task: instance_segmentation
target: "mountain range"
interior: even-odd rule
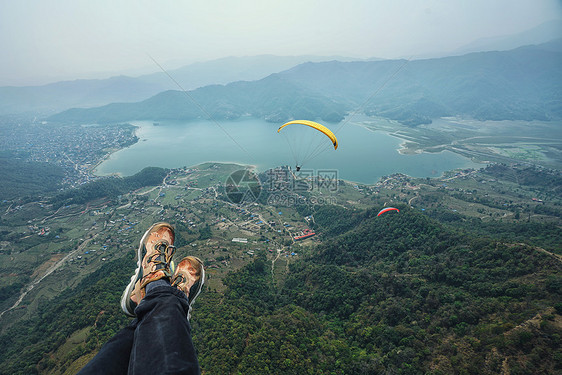
[[[189,120],[199,118],[232,119],[248,115],[276,122],[297,118],[318,119],[331,122],[341,121],[346,115],[360,113],[388,118],[410,125],[430,123],[432,118],[447,116],[468,116],[481,120],[552,120],[562,118],[562,38],[547,43],[522,47],[507,51],[476,52],[460,56],[418,60],[349,61],[308,62],[255,81],[242,81],[221,85],[210,85],[190,91],[169,90],[135,103],[115,103],[95,108],[71,109],[49,117],[49,121],[76,122],[111,122],[135,120]]]
[[[225,84],[237,81],[249,81],[263,78],[271,74],[285,70],[305,62],[312,62],[336,60],[347,61],[353,59],[340,56],[285,56],[262,55],[246,57],[227,57],[215,60],[195,63],[174,69],[163,71],[159,70],[160,61],[155,60],[154,68],[157,72],[136,77],[122,76],[117,76],[105,79],[82,79],[70,81],[62,81],[40,86],[15,87],[9,86],[0,87],[0,114],[37,113],[44,115],[51,115],[70,108],[79,107],[94,107],[116,102],[135,102],[149,98],[161,92],[171,89],[178,89],[177,85],[169,78],[168,74],[183,88],[187,90],[214,84]]]
[[[451,54],[458,55],[474,52],[489,51],[498,51],[514,49],[524,45],[542,44],[558,38],[562,35],[562,20],[553,20],[541,24],[533,28],[516,34],[484,38],[478,39],[451,52]]]
[[[192,63],[172,70],[167,62],[162,64],[155,59],[154,73],[137,76],[128,76],[120,75],[104,79],[81,79],[51,83],[46,85],[21,87],[8,86],[0,87],[0,115],[15,114],[30,114],[34,116],[48,116],[72,108],[89,108],[118,102],[129,103],[145,100],[161,92],[171,89],[177,90],[178,86],[164,73],[168,73],[184,90],[191,90],[213,84],[227,84],[232,82],[259,80],[271,74],[283,71],[305,62],[346,61],[374,61],[382,59],[372,58],[367,60],[338,56],[286,56],[260,55],[259,56],[227,57],[210,61]],[[455,50],[424,54],[415,56],[414,60],[461,55],[474,52],[510,50],[521,46],[541,44],[559,38],[562,34],[562,20],[552,20],[520,33],[476,40]]]

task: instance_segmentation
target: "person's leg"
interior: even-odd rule
[[[170,224],[158,223],[149,228],[142,238],[138,251],[138,266],[122,296],[121,305],[125,314],[137,317],[130,325],[115,335],[85,367],[81,370],[80,374],[201,374],[191,338],[191,330],[189,319],[192,304],[201,291],[205,277],[203,263],[196,257],[187,257],[182,260],[172,274],[170,264],[173,253],[174,231]]]
[[[191,338],[191,328],[187,316],[189,309],[189,302],[184,293],[176,288],[169,285],[166,281],[162,280],[150,284],[159,284],[154,286],[149,284],[146,294],[135,310],[138,320],[138,324],[134,333],[134,341],[131,351],[129,362],[129,374],[200,374],[199,366],[196,353]]]
[[[129,374],[200,374],[196,353],[192,341],[189,320],[191,305],[201,291],[205,276],[203,264],[197,257],[186,257],[180,262],[175,270],[171,270],[171,258],[174,252],[173,244],[175,236],[173,228],[168,223],[159,223],[152,226],[142,238],[137,257],[142,259],[123,295],[121,304],[125,312],[136,316],[138,321],[130,354],[128,370]]]
[[[115,335],[102,347],[98,353],[86,366],[82,368],[78,374],[82,375],[99,374],[120,374],[127,374],[131,350],[133,345],[135,330],[137,323],[136,318],[130,325],[124,328]]]

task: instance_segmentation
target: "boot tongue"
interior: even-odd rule
[[[156,265],[156,270],[164,269],[169,267],[171,260],[176,248],[174,246],[170,246],[167,241],[161,241],[154,246],[156,253],[152,258],[152,262],[153,261],[157,260]]]

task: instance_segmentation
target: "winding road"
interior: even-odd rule
[[[5,310],[0,313],[0,318],[6,313],[18,307],[29,292],[44,279],[55,271],[60,267],[70,258],[75,254],[80,251],[91,241],[97,237],[99,233],[84,241],[76,250],[72,251],[63,258],[48,269],[43,276],[30,282],[25,288],[25,289],[21,294],[16,302],[9,308]]]

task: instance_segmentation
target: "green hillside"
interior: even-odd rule
[[[61,181],[64,175],[63,169],[52,164],[40,162],[27,161],[24,155],[19,156],[11,152],[0,152],[0,175],[2,175],[2,179],[0,179],[0,190],[2,193],[2,199],[12,199],[18,197],[23,197],[51,191],[58,189],[61,185]]]
[[[272,283],[269,263],[263,253],[248,265],[225,279],[227,289],[224,294],[208,291],[198,304],[194,324],[194,336],[202,367],[209,374],[233,373],[256,374],[342,373],[347,374],[390,372],[399,374],[444,373],[496,374],[506,360],[513,373],[556,373],[562,356],[559,339],[562,308],[560,301],[560,262],[527,246],[505,243],[455,232],[417,213],[405,209],[399,214],[377,218],[374,210],[355,212],[362,222],[345,233],[328,240],[316,251],[293,265],[282,285]],[[51,301],[37,317],[18,324],[3,335],[4,339],[10,338],[12,345],[1,347],[1,373],[42,373],[54,368],[63,370],[75,360],[97,348],[127,321],[118,310],[118,298],[132,266],[132,258],[128,257],[106,265],[72,289]],[[60,347],[71,333],[92,326],[84,343],[75,347],[57,363],[45,354]]]
[[[197,301],[192,318],[193,335],[203,373],[282,374],[387,374],[497,374],[506,369],[512,374],[556,374],[562,370],[562,303],[560,198],[548,193],[559,187],[555,171],[496,165],[480,171],[462,171],[434,180],[394,175],[375,185],[355,186],[342,182],[337,192],[311,191],[304,196],[333,194],[341,204],[276,207],[264,204],[232,205],[220,190],[220,183],[239,166],[210,163],[195,168],[166,171],[166,183],[142,187],[135,182],[159,175],[161,169],[148,170],[128,181],[120,198],[113,203],[95,196],[89,203],[73,203],[62,208],[45,207],[40,211],[31,203],[3,215],[13,225],[2,227],[3,239],[12,245],[0,253],[3,270],[13,272],[18,282],[1,278],[3,289],[14,294],[1,301],[4,310],[15,301],[18,289],[44,272],[45,266],[66,254],[74,258],[42,282],[20,306],[5,313],[0,339],[11,344],[0,347],[0,374],[73,374],[86,363],[115,332],[128,323],[117,302],[134,266],[133,250],[145,227],[160,219],[176,224],[178,257],[191,253],[205,260],[209,277],[205,291]],[[34,225],[46,225],[61,238],[27,235],[29,217]],[[306,224],[319,234],[310,241],[292,242],[290,237]],[[401,210],[376,216],[385,202]],[[530,200],[533,194],[552,197],[543,203]],[[248,237],[248,244],[233,244],[232,237]],[[469,192],[476,200],[461,199],[460,192]],[[72,191],[87,200],[84,187]],[[505,190],[501,195],[493,194],[499,186]],[[313,213],[313,222],[302,219]],[[269,224],[255,224],[258,217]]]

